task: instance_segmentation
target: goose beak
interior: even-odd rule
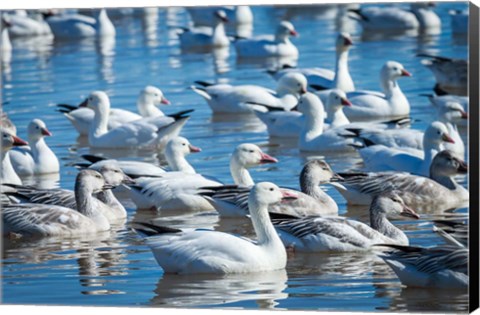
[[[344,44],[345,46],[349,46],[353,45],[353,43],[351,39],[346,37],[344,39]]]
[[[447,134],[443,134],[442,136],[442,140],[445,142],[451,143],[453,144],[456,142]]]
[[[341,104],[345,106],[349,106],[348,107],[352,106],[352,103],[347,99],[346,98],[342,98],[341,100]]]
[[[403,76],[411,77],[412,75],[411,73],[404,69],[402,69],[401,74]]]
[[[125,174],[123,179],[122,182],[123,184],[130,185],[136,184],[136,181],[127,175]]]
[[[12,135],[13,142],[13,146],[19,146],[28,145],[28,142],[27,142],[20,138],[16,136],[14,136]]]
[[[45,136],[52,136],[52,133],[46,128],[42,128],[41,130],[41,134]]]
[[[194,146],[190,144],[189,147],[191,153],[195,153],[203,151],[201,149],[201,148]]]
[[[113,185],[109,184],[105,184],[102,186],[102,190],[106,190],[113,189],[114,187]]]
[[[278,161],[277,159],[265,153],[261,152],[261,155],[260,164],[262,164],[277,163]]]
[[[293,200],[298,199],[298,196],[297,195],[284,190],[282,190],[282,201]]]
[[[162,96],[161,103],[161,104],[168,105],[170,105],[171,104],[169,100],[167,98],[163,97]]]
[[[336,182],[343,181],[344,179],[343,177],[336,173],[334,173],[330,180],[330,182]]]
[[[465,161],[459,160],[457,160],[459,164],[458,168],[457,169],[458,173],[463,174],[469,173],[468,172],[468,165]]]
[[[461,118],[464,119],[468,119],[468,113],[464,111],[462,111],[461,114]]]
[[[88,99],[85,99],[83,102],[78,105],[78,107],[88,107]]]
[[[291,107],[290,111],[294,111],[298,112],[299,111],[298,108],[298,104],[296,105],[292,108]]]
[[[302,87],[299,92],[301,96],[302,95],[304,94],[308,92],[307,91],[306,87]]]
[[[299,33],[295,30],[292,30],[288,33],[292,36],[297,37],[299,36]]]
[[[419,219],[420,217],[414,210],[410,208],[405,205],[404,206],[402,212],[399,214],[406,217],[410,217],[415,219]]]

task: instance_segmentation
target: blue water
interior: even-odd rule
[[[86,239],[47,238],[38,240],[3,240],[2,302],[17,304],[36,304],[101,305],[222,308],[331,310],[350,311],[420,311],[456,312],[467,310],[467,292],[459,292],[403,288],[392,271],[373,254],[334,254],[308,255],[296,253],[290,256],[286,270],[256,275],[206,276],[188,276],[164,275],[140,237],[126,224],[109,233]],[[181,134],[204,151],[189,156],[189,160],[199,173],[213,175],[226,182],[231,182],[228,165],[229,155],[237,144],[247,142],[259,144],[267,153],[278,158],[279,163],[250,170],[253,178],[259,181],[268,180],[285,186],[298,187],[298,175],[308,156],[299,153],[294,144],[279,144],[271,141],[260,122],[251,118],[213,117],[205,101],[187,88],[196,80],[237,84],[256,84],[273,88],[276,84],[265,72],[264,64],[238,63],[233,48],[225,60],[216,60],[209,54],[181,54],[173,26],[187,25],[187,13],[181,8],[161,9],[157,20],[149,20],[139,17],[118,17],[113,20],[117,30],[116,41],[112,43],[87,40],[80,42],[56,42],[13,40],[13,61],[2,69],[2,101],[8,102],[4,109],[16,124],[20,137],[26,137],[25,127],[32,118],[42,118],[54,135],[46,140],[62,162],[62,167],[58,186],[72,188],[77,169],[72,164],[81,161],[80,155],[91,152],[84,139],[80,139],[65,117],[54,108],[57,103],[80,103],[92,90],[106,90],[111,98],[112,106],[136,111],[135,102],[140,89],[149,84],[160,87],[173,106],[162,108],[167,114],[193,107],[195,111]],[[378,71],[386,60],[400,61],[414,77],[400,79],[399,83],[412,105],[411,116],[416,119],[411,128],[423,130],[434,117],[434,109],[420,93],[430,93],[434,83],[432,73],[422,65],[415,54],[421,51],[453,57],[466,58],[468,49],[466,41],[451,34],[448,9],[465,9],[466,3],[438,3],[436,10],[442,20],[442,33],[432,36],[401,36],[393,38],[373,38],[354,23],[349,29],[355,41],[349,58],[350,71],[358,89],[379,90]],[[256,6],[253,11],[255,17],[254,34],[270,33],[281,19],[289,16],[301,36],[293,40],[301,53],[297,65],[333,68],[335,35],[340,28],[325,7],[295,8]],[[128,206],[129,220],[153,218],[156,222],[174,227],[202,227],[254,236],[249,220],[222,220],[213,214],[177,214],[159,215],[149,212],[137,213],[127,196],[121,195],[121,200]],[[395,221],[407,234],[414,245],[428,246],[443,242],[431,231],[431,219],[442,214],[424,213],[420,221]],[[347,207],[345,201],[332,187],[326,186],[325,190],[337,201],[341,214],[368,222],[367,208],[362,207]],[[327,160],[337,172],[354,169],[360,160],[356,153],[340,156],[328,156]],[[116,151],[108,155],[159,163],[155,152],[132,152]],[[467,178],[459,178],[464,185]]]

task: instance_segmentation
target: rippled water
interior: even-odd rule
[[[164,275],[140,237],[126,224],[110,232],[87,239],[44,238],[38,239],[3,240],[3,303],[31,304],[110,305],[132,306],[249,308],[254,309],[310,309],[352,311],[467,311],[467,292],[402,288],[394,273],[374,254],[331,254],[311,255],[296,253],[289,256],[287,270],[248,275],[212,276],[188,276]],[[191,108],[196,109],[182,134],[204,150],[188,157],[199,173],[213,175],[226,182],[231,182],[228,165],[229,155],[236,145],[243,142],[257,143],[269,154],[279,158],[279,163],[252,169],[252,177],[258,181],[266,180],[298,188],[298,175],[304,162],[311,157],[299,153],[294,144],[270,140],[261,123],[251,117],[213,117],[204,100],[188,89],[194,80],[217,81],[239,84],[257,84],[274,88],[274,81],[264,72],[266,64],[238,62],[233,51],[215,54],[181,54],[173,26],[187,24],[187,13],[181,8],[160,9],[158,18],[126,17],[113,19],[117,29],[116,42],[49,42],[43,39],[13,41],[13,61],[2,70],[2,93],[6,111],[19,128],[19,135],[26,137],[25,127],[32,118],[42,118],[54,135],[47,141],[62,162],[59,186],[72,189],[77,169],[71,165],[82,160],[79,155],[99,150],[90,150],[83,139],[79,139],[68,121],[55,108],[55,103],[79,103],[90,91],[100,89],[109,92],[113,106],[136,111],[135,101],[140,89],[148,84],[160,87],[174,105],[163,110],[168,113]],[[393,37],[362,33],[357,24],[343,25],[334,18],[331,7],[318,6],[313,8],[254,7],[254,34],[269,33],[282,18],[290,18],[302,36],[293,40],[300,52],[299,66],[316,66],[333,68],[335,35],[338,30],[347,29],[353,34],[354,46],[350,53],[350,70],[358,89],[379,89],[378,72],[385,60],[399,60],[414,76],[400,80],[400,85],[412,104],[412,115],[416,120],[411,128],[422,129],[433,119],[434,109],[420,93],[429,93],[435,82],[432,75],[414,55],[420,51],[454,57],[467,57],[466,38],[456,38],[451,34],[448,9],[465,9],[466,3],[439,3],[435,11],[442,17],[442,31],[439,35],[401,36]],[[127,196],[119,196],[128,207],[129,221],[151,219],[158,223],[175,227],[202,227],[254,236],[249,220],[220,219],[213,213],[200,214],[136,212]],[[414,245],[430,246],[442,242],[432,231],[431,218],[443,216],[439,213],[423,214],[420,221],[395,221],[407,234]],[[326,185],[325,189],[338,202],[341,215],[368,221],[367,209],[363,207],[347,207],[344,200],[333,188]],[[335,170],[344,171],[358,167],[359,157],[354,154],[325,157]],[[159,163],[155,152],[107,151],[106,156],[125,157]],[[465,185],[466,178],[459,178]]]

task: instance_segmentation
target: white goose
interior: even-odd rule
[[[353,134],[340,127],[341,128],[332,128],[324,131],[324,117],[325,117],[323,105],[320,99],[315,94],[307,93],[302,95],[298,104],[298,110],[305,116],[305,122],[300,132],[298,147],[301,151],[318,152],[341,152],[353,150],[353,145],[358,144],[358,141],[352,137],[346,137],[346,135],[353,135]]]
[[[146,209],[153,208],[161,211],[176,210],[205,211],[214,210],[213,206],[204,198],[196,193],[202,187],[218,186],[223,185],[216,179],[196,174],[189,174],[181,171],[179,172],[168,172],[161,178],[153,178],[155,179],[143,178],[137,179],[137,184],[132,187],[130,196],[139,209]],[[257,146],[253,144],[242,144],[237,146],[232,155],[230,161],[230,171],[235,184],[242,186],[252,186],[254,183],[248,170],[249,168],[268,163],[277,163],[276,159],[266,154]]]
[[[49,26],[45,21],[40,13],[36,13],[35,15],[31,16],[20,14],[12,14],[4,13],[3,18],[9,25],[8,31],[11,38],[20,37],[45,36],[52,35],[52,32]]]
[[[4,233],[16,233],[24,235],[41,236],[46,236],[63,235],[67,236],[80,235],[86,235],[106,231],[110,229],[110,224],[106,218],[94,205],[92,194],[99,192],[103,189],[107,188],[104,180],[101,174],[93,170],[81,170],[77,176],[75,183],[75,198],[77,207],[76,210],[64,207],[46,204],[33,204],[27,203],[6,205],[2,210],[2,214]]]
[[[56,39],[64,39],[64,40],[88,37],[114,37],[116,32],[113,24],[110,20],[105,9],[100,9],[94,18],[85,15],[75,14],[65,14],[55,15],[46,19]]]
[[[5,131],[11,134],[11,135],[15,135],[17,134],[17,130],[16,126],[11,120],[8,116],[7,113],[3,112],[0,111],[0,127]]]
[[[344,109],[346,116],[351,120],[376,120],[388,117],[399,117],[408,116],[410,112],[410,106],[409,102],[397,83],[397,79],[403,76],[412,76],[409,72],[405,70],[402,64],[394,61],[387,61],[380,71],[380,80],[383,91],[383,93],[368,91],[359,91],[347,93],[347,96],[354,106]]]
[[[125,123],[131,122],[143,118],[150,117],[165,116],[163,112],[157,107],[161,104],[169,105],[170,103],[161,90],[153,86],[147,86],[141,90],[136,104],[139,114],[123,109],[111,108],[107,128],[110,129],[118,127]],[[94,111],[90,108],[74,106],[65,104],[58,104],[59,109],[72,124],[79,133],[81,135],[88,135],[90,127],[94,119]]]
[[[307,80],[302,74],[292,74],[283,76],[277,83],[277,93],[269,89],[254,85],[242,85],[234,86],[227,84],[211,84],[197,80],[196,83],[204,87],[198,87],[192,86],[193,91],[205,98],[208,104],[214,113],[225,113],[229,114],[240,113],[252,113],[252,107],[248,103],[264,105],[288,110],[292,108],[296,105],[298,95],[304,93],[307,88]]]
[[[456,183],[453,177],[459,174],[465,174],[469,171],[466,163],[459,158],[453,153],[447,150],[444,150],[437,154],[434,158],[431,164],[429,178],[406,173],[392,172],[366,173],[339,173],[344,180],[341,182],[332,182],[331,184],[339,191],[349,204],[362,205],[368,205],[374,196],[386,191],[392,190],[396,190],[408,206],[416,208],[422,208],[426,207],[440,210],[444,210],[456,208],[464,204],[469,200],[469,191],[462,186]]]
[[[47,128],[46,124],[41,119],[33,119],[29,124],[27,130],[29,145],[28,147],[15,148],[8,153],[13,167],[16,173],[20,176],[28,176],[44,174],[58,173],[60,169],[59,161],[54,152],[47,145],[44,138],[47,136],[52,136],[52,134]]]
[[[467,290],[469,283],[468,267],[469,257],[469,250],[465,248],[460,248],[456,246],[452,246],[444,245],[426,248],[409,246],[381,245],[387,247],[389,251],[384,251],[380,256],[392,269],[396,274],[403,285],[410,287],[436,288],[447,289],[462,289]]]
[[[239,39],[234,43],[238,59],[239,58],[256,58],[279,57],[285,57],[298,58],[298,50],[295,45],[292,44],[289,38],[291,36],[298,36],[298,34],[293,25],[293,24],[287,21],[282,21],[278,26],[274,37],[268,36],[262,36],[257,38],[245,39]]]
[[[29,186],[13,186],[15,190],[12,192],[7,192],[7,195],[12,195],[24,203],[39,204],[45,204],[59,206],[77,210],[77,204],[74,191],[63,189],[40,189]],[[110,223],[115,223],[126,218],[127,213],[124,207],[114,195],[111,189],[99,191],[92,200],[93,207],[102,213]],[[98,170],[104,178],[106,184],[114,188],[123,184],[134,184],[131,178],[124,174],[120,168],[113,164],[101,166]]]
[[[338,179],[338,175],[334,173],[326,162],[319,160],[312,160],[307,163],[302,170],[300,176],[300,182],[301,192],[292,189],[282,188],[282,190],[296,195],[297,199],[286,204],[272,205],[269,210],[271,212],[299,216],[317,215],[321,216],[328,215],[337,215],[338,211],[338,207],[335,201],[319,187],[320,184],[329,182]],[[248,214],[248,196],[252,188],[251,186],[236,186],[229,185],[223,186],[201,188],[200,194],[207,197],[215,209],[219,212],[220,216],[236,217],[237,216],[244,216]]]
[[[264,182],[254,186],[249,196],[249,210],[257,239],[256,241],[230,234],[209,230],[196,230],[184,231],[176,229],[157,227],[150,225],[143,225],[147,228],[136,229],[147,236],[147,243],[151,249],[158,263],[165,272],[182,274],[209,273],[225,274],[232,273],[248,273],[282,269],[286,267],[287,257],[285,249],[270,221],[268,213],[268,207],[285,199],[295,198],[296,197],[280,190],[275,184]]]
[[[111,148],[154,148],[163,147],[170,138],[177,136],[189,117],[181,115],[177,117],[150,117],[123,124],[119,127],[108,130],[107,126],[109,118],[110,106],[110,102],[106,93],[101,91],[93,91],[81,106],[87,106],[93,109],[95,114],[93,123],[90,127],[88,138],[90,146],[94,147]]]
[[[423,141],[423,151],[419,150],[402,148],[392,148],[381,145],[373,145],[358,149],[364,163],[365,169],[369,171],[403,171],[424,176],[428,176],[431,163],[436,154],[444,149],[443,142],[454,143],[454,140],[451,138],[445,125],[439,121],[435,121],[429,125],[424,134]]]
[[[276,218],[273,215],[273,223],[284,245],[297,251],[308,252],[318,252],[333,251],[337,252],[360,251],[364,251],[371,250],[372,245],[381,243],[390,244],[408,245],[409,241],[405,233],[393,225],[388,219],[389,216],[396,216],[400,215],[417,219],[419,218],[415,211],[406,206],[402,199],[395,192],[389,192],[376,196],[373,200],[370,207],[370,226],[358,221],[353,220],[342,217],[334,217]]]
[[[229,47],[230,41],[225,33],[225,25],[228,21],[225,11],[219,10],[213,13],[211,17],[215,22],[212,30],[203,28],[199,29],[184,29],[179,35],[180,45],[183,50],[189,50],[197,48],[209,48]]]
[[[336,42],[336,54],[335,71],[322,68],[286,68],[276,72],[273,77],[277,80],[286,73],[293,72],[299,72],[305,75],[310,86],[315,86],[316,89],[339,89],[345,92],[350,92],[355,90],[355,86],[350,74],[348,66],[348,57],[349,51],[353,43],[351,37],[348,33],[339,33]],[[324,102],[328,97],[329,91],[326,91],[319,94]]]
[[[446,57],[430,55],[428,54],[422,53],[417,55],[418,56],[430,58],[421,60],[423,65],[427,67],[433,74],[436,80],[435,90],[440,90],[450,94],[465,96],[468,96],[468,60],[464,59],[455,59]]]
[[[28,143],[21,139],[11,134],[2,128],[0,128],[0,133],[2,138],[0,155],[1,154],[1,165],[0,179],[1,183],[7,183],[21,185],[22,183],[21,179],[16,173],[11,163],[10,158],[8,152],[12,147],[19,146],[28,145]]]

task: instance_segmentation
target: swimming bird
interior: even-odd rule
[[[0,127],[0,133],[2,138],[0,154],[1,156],[1,166],[0,179],[1,183],[8,183],[20,185],[22,184],[20,177],[16,173],[12,165],[8,152],[12,147],[28,145],[28,143],[20,138],[16,136],[11,134],[7,131]]]
[[[5,13],[1,16],[9,24],[8,31],[11,38],[21,37],[44,36],[52,36],[52,31],[47,23],[44,19],[41,13],[36,13],[32,15],[14,14]]]
[[[454,94],[464,96],[468,96],[468,60],[464,59],[443,57],[424,53],[421,53],[416,56],[429,58],[421,61],[423,65],[427,67],[434,75],[436,82],[436,87],[450,94]]]
[[[268,207],[285,199],[295,198],[295,196],[281,191],[276,185],[266,182],[255,184],[249,195],[249,210],[257,239],[256,241],[226,233],[202,229],[182,231],[178,229],[153,226],[149,224],[142,224],[136,230],[147,237],[146,242],[151,249],[155,258],[164,271],[168,273],[189,274],[206,273],[213,274],[248,273],[282,269],[286,267],[287,257],[285,249],[270,221],[268,213]]]
[[[230,41],[225,33],[225,28],[224,24],[228,22],[228,19],[225,12],[221,10],[217,10],[212,14],[212,18],[215,22],[213,29],[183,29],[179,34],[180,45],[183,50],[189,50],[197,48],[205,48],[209,49],[223,47],[229,47]]]
[[[320,252],[331,251],[338,252],[361,251],[371,250],[373,245],[380,243],[391,244],[408,245],[409,241],[405,233],[391,223],[387,217],[401,215],[407,217],[417,219],[419,218],[418,214],[413,210],[405,205],[401,197],[396,192],[386,192],[375,197],[372,201],[370,208],[370,226],[358,221],[341,217],[318,217],[314,216],[302,218],[294,217],[282,217],[275,219],[275,216],[272,217],[273,224],[283,242],[286,247],[297,251],[308,252]]]

